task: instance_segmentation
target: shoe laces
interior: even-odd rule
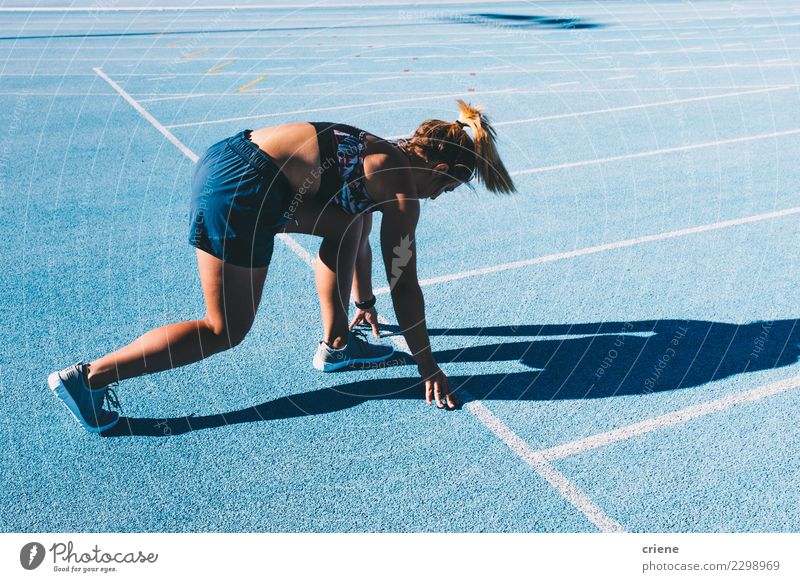
[[[115,391],[111,386],[117,386],[119,383],[115,382],[102,389],[104,393],[104,399],[109,403],[110,407],[116,408],[122,413],[124,413],[120,403]]]
[[[363,329],[356,329],[354,328],[351,332],[351,337],[350,339],[354,341],[357,348],[360,352],[364,353],[368,351],[370,344],[366,331]]]
[[[357,339],[363,341],[363,342],[367,342],[368,340],[365,329],[357,328],[358,327],[351,329],[351,336],[355,336]]]

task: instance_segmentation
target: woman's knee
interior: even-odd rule
[[[206,328],[213,336],[221,349],[229,349],[238,345],[243,341],[252,326],[252,320],[248,321],[235,323],[230,321],[226,321],[225,318],[206,315],[203,321]]]

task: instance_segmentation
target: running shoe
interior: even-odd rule
[[[110,406],[121,409],[115,393],[110,387],[91,389],[86,385],[84,372],[85,364],[79,362],[61,371],[52,373],[48,378],[48,384],[52,392],[67,408],[79,424],[89,432],[95,433],[110,429],[119,421],[119,414],[115,411],[108,410],[103,407],[106,399]]]
[[[313,359],[313,368],[325,372],[332,372],[356,364],[368,364],[381,362],[386,360],[394,354],[394,347],[369,343],[362,331],[353,329],[350,333],[346,347],[339,349],[334,349],[321,340],[318,349]]]

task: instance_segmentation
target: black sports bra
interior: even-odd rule
[[[323,122],[311,122],[316,129],[320,153],[321,183],[317,196],[326,201],[330,201],[344,211],[354,215],[375,210],[375,202],[369,197],[365,186],[363,162],[365,153],[367,132],[348,125]]]

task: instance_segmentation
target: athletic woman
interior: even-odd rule
[[[355,324],[369,324],[377,337],[377,315],[371,281],[371,252],[369,241],[373,211],[383,211],[380,241],[396,317],[423,380],[427,402],[450,410],[458,405],[447,378],[433,357],[426,326],[423,297],[417,278],[415,238],[421,199],[433,199],[476,177],[492,192],[514,192],[514,185],[496,150],[495,134],[482,111],[459,100],[460,116],[456,123],[430,119],[421,124],[409,139],[392,142],[347,125],[324,123],[295,123],[243,132],[211,146],[197,163],[193,174],[189,242],[195,247],[207,314],[201,319],[174,323],[151,330],[128,345],[89,363],[80,362],[49,376],[48,385],[86,430],[96,433],[113,427],[119,420],[117,397],[110,387],[111,383],[192,363],[240,344],[252,326],[261,297],[276,234],[283,231],[319,235],[322,240],[314,270],[322,315],[323,337],[313,361],[314,368],[327,372],[354,364],[384,361],[393,355],[391,347],[370,343],[351,330]],[[347,319],[351,290],[357,306],[356,316],[350,326]]]

